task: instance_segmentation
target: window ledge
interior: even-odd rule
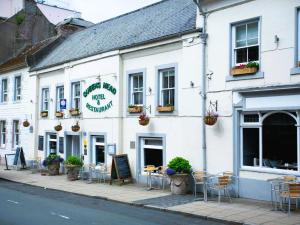
[[[237,76],[239,75],[234,76],[230,75],[226,77],[226,82],[235,81],[244,80],[259,79],[264,78],[264,72],[256,72],[258,73],[247,75],[243,75]]]
[[[299,175],[300,173],[299,171],[287,170],[278,169],[270,168],[253,167],[242,167],[241,166],[240,171],[247,171],[252,172],[265,173],[272,174],[287,175],[291,174],[295,175]]]
[[[294,67],[296,68],[292,68],[290,71],[290,75],[300,75],[300,67]]]

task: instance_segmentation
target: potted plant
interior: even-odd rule
[[[83,165],[83,162],[78,157],[74,156],[69,156],[65,162],[64,163],[65,167],[67,170],[67,179],[70,181],[74,181],[78,179],[80,169]]]
[[[41,111],[40,115],[42,116],[40,117],[46,118],[44,117],[48,117],[48,111]]]
[[[143,126],[145,126],[149,124],[150,118],[145,114],[147,113],[141,113],[139,117],[139,124]]]
[[[26,119],[27,120],[23,121],[23,126],[25,127],[29,127],[30,125],[29,121]]]
[[[159,105],[157,108],[157,111],[160,112],[170,112],[174,111],[174,106],[171,104],[167,104],[164,106]]]
[[[231,73],[231,75],[235,76],[238,75],[249,74],[253,74],[257,72],[259,68],[259,63],[255,62],[250,62],[246,64],[241,64],[232,68]]]
[[[128,108],[128,112],[131,113],[141,113],[143,111],[143,107],[142,106],[134,105],[129,105]]]
[[[76,124],[71,127],[72,131],[74,132],[78,132],[80,129],[79,123],[77,120]]]
[[[48,169],[49,175],[53,176],[55,175],[59,175],[60,163],[64,161],[59,155],[50,153],[47,158],[43,161],[43,166],[48,167]]]
[[[55,126],[54,127],[55,131],[61,131],[62,130],[62,126],[61,123]]]
[[[204,122],[205,124],[210,126],[214,125],[217,121],[218,117],[218,114],[212,110],[208,110],[206,116],[204,118]]]
[[[58,118],[62,118],[64,114],[62,114],[64,113],[60,111],[56,111],[55,114],[56,117]]]
[[[169,162],[167,171],[166,171],[170,178],[171,182],[171,190],[172,194],[186,194],[188,190],[188,182],[191,169],[191,165],[190,165],[189,161],[181,157],[175,157]]]
[[[73,108],[69,110],[70,115],[73,116],[79,116],[80,114],[80,110],[77,108]]]

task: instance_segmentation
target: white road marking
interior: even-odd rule
[[[15,204],[19,204],[19,202],[13,201],[11,200],[7,200],[7,202],[14,203]]]
[[[58,214],[54,212],[50,212],[52,216],[53,215],[54,216],[58,216],[62,218],[67,219],[69,220],[70,218],[66,216],[59,214]]]

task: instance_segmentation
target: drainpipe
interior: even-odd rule
[[[206,32],[207,28],[207,13],[204,12],[202,7],[201,4],[202,0],[194,0],[194,1],[197,6],[199,10],[199,14],[202,18],[202,32],[200,35],[202,46],[202,55],[201,53],[202,61],[201,84],[202,90],[201,89],[202,109],[201,115],[202,121],[202,142],[203,170],[207,172],[207,157],[206,150],[207,152],[206,139],[206,126],[205,126],[203,118],[205,117],[206,113],[206,101],[207,97],[206,88],[206,56],[207,40],[207,36],[208,36]]]

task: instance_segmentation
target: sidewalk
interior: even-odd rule
[[[242,199],[233,199],[232,203],[226,202],[218,203],[214,201],[205,202],[201,201],[195,201],[192,195],[183,196],[177,196],[171,195],[169,191],[155,190],[148,191],[143,187],[132,184],[123,185],[123,186],[96,183],[88,184],[83,181],[68,182],[65,175],[57,176],[41,176],[40,173],[32,174],[30,170],[19,171],[13,170],[5,171],[3,166],[0,166],[0,178],[31,185],[74,193],[107,199],[125,203],[132,204],[164,210],[189,214],[206,218],[237,222],[241,224],[258,225],[300,225],[300,211],[294,212],[289,216],[285,213],[277,211],[271,211],[270,203],[267,202]]]

